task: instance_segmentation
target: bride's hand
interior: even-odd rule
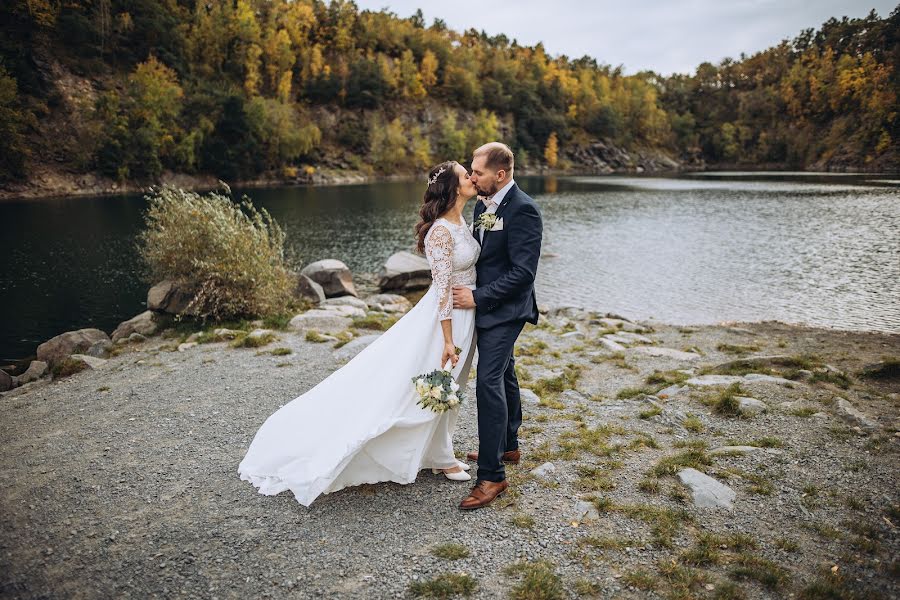
[[[447,361],[451,361],[452,367],[455,367],[459,359],[455,345],[452,343],[445,343],[443,350],[440,364],[442,369],[446,365]]]

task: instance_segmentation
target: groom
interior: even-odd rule
[[[508,488],[503,462],[518,463],[520,456],[517,433],[522,420],[520,394],[514,366],[513,347],[526,322],[537,324],[538,314],[534,285],[542,237],[542,221],[540,212],[534,201],[517,186],[513,179],[514,157],[508,146],[498,142],[491,142],[474,150],[470,179],[482,199],[475,206],[473,234],[482,246],[477,266],[477,283],[475,291],[465,287],[453,287],[453,304],[455,308],[474,308],[478,355],[476,394],[477,401],[479,450],[467,457],[478,462],[477,481],[471,492],[458,506],[463,510],[483,508]]]

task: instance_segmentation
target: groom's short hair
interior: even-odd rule
[[[495,171],[503,170],[510,174],[514,168],[514,156],[512,151],[506,144],[499,142],[490,142],[481,146],[474,151],[473,157],[484,155],[486,166]]]

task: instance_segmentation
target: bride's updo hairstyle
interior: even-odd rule
[[[456,161],[447,161],[434,166],[429,172],[427,186],[424,193],[422,205],[419,212],[420,220],[415,229],[417,241],[417,248],[420,252],[424,252],[425,246],[425,237],[431,226],[438,217],[448,211],[454,204],[458,195],[459,179],[455,171]]]

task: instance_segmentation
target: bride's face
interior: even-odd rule
[[[468,171],[461,165],[457,163],[454,168],[455,171],[459,179],[459,195],[464,198],[468,199],[476,195],[477,191],[473,183],[471,182]]]

